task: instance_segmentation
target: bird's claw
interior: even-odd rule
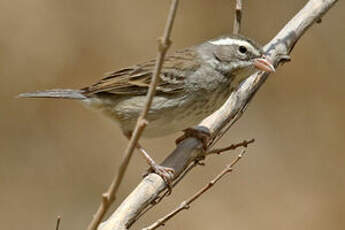
[[[153,164],[148,171],[150,173],[154,173],[158,175],[163,179],[166,184],[168,188],[169,193],[167,194],[170,194],[172,190],[172,181],[174,177],[175,173],[175,170],[171,168],[162,166],[158,164]]]

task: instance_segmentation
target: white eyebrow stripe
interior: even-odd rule
[[[240,45],[248,46],[248,45],[252,47],[252,46],[249,42],[241,40],[234,39],[230,38],[223,38],[221,39],[212,41],[208,41],[212,44],[215,45],[235,45],[233,44],[237,45],[242,46]]]
[[[244,40],[241,40],[229,38],[221,38],[221,39],[210,41],[208,42],[214,45],[232,45],[245,46],[248,50],[257,55],[259,55],[259,54],[256,48],[250,43]]]

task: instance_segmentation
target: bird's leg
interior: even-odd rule
[[[142,146],[138,143],[137,142],[137,147],[136,147],[142,154],[144,158],[149,165],[150,167],[149,172],[153,172],[161,176],[163,179],[168,185],[170,187],[171,182],[174,176],[175,171],[174,169],[162,166],[156,163]]]
[[[171,183],[175,173],[175,171],[174,169],[162,166],[156,163],[142,146],[138,143],[136,145],[136,149],[141,153],[147,163],[148,163],[150,167],[149,172],[153,172],[157,174],[162,177],[162,178],[166,183],[168,187],[169,191],[171,191]],[[131,135],[131,134],[125,134],[125,135],[130,141]]]
[[[210,133],[206,128],[200,127],[196,127],[192,128],[188,128],[184,130],[183,129],[184,134],[175,140],[176,144],[178,144],[182,141],[189,137],[193,137],[198,139],[201,141],[202,145],[202,150],[205,151],[206,151],[208,147],[208,143],[211,137]]]

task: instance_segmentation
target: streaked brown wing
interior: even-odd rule
[[[151,60],[151,61],[138,65],[112,72],[106,74],[104,78],[90,87],[83,88],[86,94],[94,94],[104,92],[115,94],[132,95],[141,95],[147,93],[151,80],[155,64],[155,60]],[[196,53],[190,49],[184,49],[166,57],[161,71],[159,84],[157,87],[157,94],[164,93],[169,93],[182,92],[184,89],[184,80],[187,75],[190,74],[201,66]]]

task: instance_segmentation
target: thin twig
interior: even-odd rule
[[[164,59],[166,53],[171,44],[170,35],[172,30],[173,24],[176,14],[178,4],[179,0],[172,0],[168,17],[163,36],[159,41],[158,48],[158,53],[154,70],[151,83],[149,89],[143,111],[138,119],[133,133],[125,151],[124,157],[119,168],[118,167],[118,172],[107,191],[107,192],[102,195],[102,201],[97,211],[89,225],[87,229],[90,230],[96,230],[113,201],[116,199],[116,194],[119,188],[132,155],[136,145],[143,131],[148,123],[146,119],[147,114],[151,106],[153,98],[155,94],[157,85],[158,85],[160,73]]]
[[[239,34],[241,30],[241,26],[242,12],[242,0],[236,0],[235,13],[235,15],[233,27],[233,33],[235,34]]]
[[[153,230],[163,225],[170,219],[176,215],[183,210],[185,210],[189,209],[191,203],[195,201],[197,199],[212,187],[222,178],[228,173],[232,172],[234,167],[239,161],[243,156],[246,150],[242,150],[241,152],[233,162],[226,166],[224,170],[220,172],[217,176],[206,185],[202,188],[196,193],[188,199],[184,201],[174,210],[151,225],[145,228],[142,229],[145,230]]]
[[[59,230],[61,220],[61,216],[57,216],[56,226],[56,230]]]
[[[227,151],[232,150],[234,150],[239,147],[244,147],[246,148],[249,144],[254,143],[255,139],[254,138],[248,141],[246,140],[244,140],[241,142],[236,144],[232,144],[229,146],[222,148],[213,149],[205,153],[205,155],[216,154],[220,154]]]

